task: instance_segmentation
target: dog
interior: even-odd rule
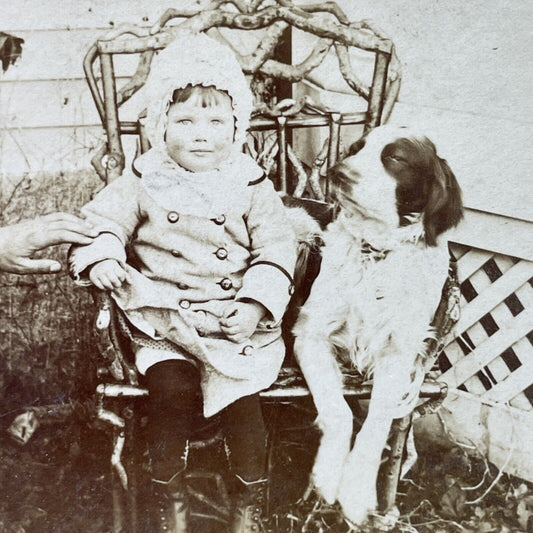
[[[323,233],[322,263],[307,300],[301,308],[294,329],[294,352],[310,390],[318,413],[317,422],[322,434],[311,477],[316,489],[328,503],[339,502],[346,517],[356,525],[362,524],[377,507],[376,481],[382,455],[393,420],[406,415],[414,408],[424,376],[423,359],[424,340],[432,336],[430,324],[439,302],[448,271],[449,257],[445,233],[461,220],[463,213],[460,187],[447,162],[438,156],[435,146],[428,138],[403,128],[382,126],[373,130],[351,146],[346,157],[329,170],[330,193],[338,214]],[[367,416],[352,448],[353,415],[343,395],[341,365],[354,365],[364,376],[373,378],[373,387]]]

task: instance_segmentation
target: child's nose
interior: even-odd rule
[[[198,122],[195,126],[194,130],[193,135],[195,141],[204,141],[208,139],[209,133],[209,125],[208,123]]]

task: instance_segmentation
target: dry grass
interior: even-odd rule
[[[75,288],[66,272],[55,275],[41,275],[19,276],[0,273],[0,359],[1,421],[5,423],[13,412],[28,405],[63,402],[72,397],[78,397],[92,387],[93,374],[90,356],[94,353],[92,338],[92,304],[86,291]],[[38,174],[31,180],[27,177],[17,182],[9,181],[10,186],[4,186],[0,202],[2,206],[0,224],[4,225],[37,215],[59,210],[75,213],[102,184],[91,170],[75,173],[55,174]],[[46,250],[43,255],[56,257],[65,262],[66,246],[59,246]]]

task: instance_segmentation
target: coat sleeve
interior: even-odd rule
[[[250,265],[243,278],[243,284],[236,296],[238,300],[251,299],[261,303],[270,313],[275,322],[279,322],[282,318],[293,290],[293,277],[296,259],[297,244],[293,229],[286,216],[285,209],[270,180],[266,179],[252,186],[251,205],[246,216],[246,221],[251,242],[251,260]]]
[[[124,266],[126,259],[125,246],[142,218],[139,203],[140,189],[139,178],[132,176],[126,175],[117,179],[97,194],[95,198],[81,209],[81,213],[98,229],[99,234],[91,244],[83,246],[75,245],[69,250],[69,266],[70,272],[75,281],[83,286],[89,284],[85,274],[88,267],[106,259],[114,259]]]

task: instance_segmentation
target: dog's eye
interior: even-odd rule
[[[386,155],[384,159],[388,161],[392,161],[397,163],[406,162],[405,158],[402,157],[396,154],[392,154],[390,155]]]

